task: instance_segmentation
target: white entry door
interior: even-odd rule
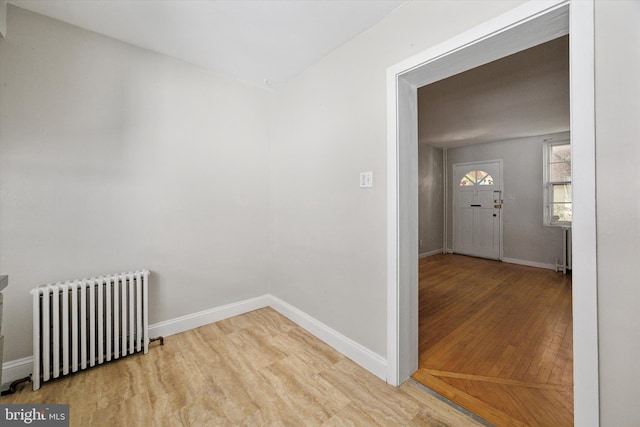
[[[503,189],[502,174],[502,160],[493,161],[453,164],[453,252],[458,253],[493,259],[501,259],[502,229],[502,193]]]

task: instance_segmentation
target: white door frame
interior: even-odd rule
[[[499,166],[500,175],[499,188],[501,199],[504,198],[504,170],[503,159],[495,159],[493,160],[489,160],[468,162],[454,163],[452,164],[451,173],[452,180],[451,193],[452,207],[451,211],[452,233],[452,248],[455,254],[456,224],[456,211],[456,194],[457,188],[455,172],[456,166],[474,166],[489,163],[497,163]],[[499,220],[499,245],[498,260],[503,261],[503,217],[504,210],[501,209]],[[443,168],[446,175],[448,166],[446,163]],[[499,204],[503,207],[503,203]]]
[[[594,1],[539,0],[527,3],[391,67],[387,71],[388,136],[387,151],[388,207],[387,246],[388,255],[387,360],[387,381],[393,385],[402,384],[418,367],[418,249],[417,88],[494,60],[567,34],[570,26],[570,92],[573,173],[573,269],[574,415],[575,426],[599,425],[599,389],[598,366],[595,167],[594,40]]]

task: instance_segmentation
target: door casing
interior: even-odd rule
[[[417,267],[418,263],[417,140],[417,88],[567,34],[571,27],[570,48],[570,95],[573,171],[574,250],[573,255],[573,280],[575,284],[572,301],[574,356],[574,425],[598,425],[599,413],[597,302],[596,214],[595,183],[594,0],[571,1],[541,0],[527,3],[395,65],[387,69],[387,181],[387,381],[393,385],[400,385],[417,369],[418,353]]]

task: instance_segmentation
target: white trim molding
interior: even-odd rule
[[[429,251],[419,254],[419,257],[420,259],[432,256],[439,254],[443,254],[443,252],[444,252],[442,248],[434,250],[430,251]]]
[[[17,380],[25,378],[30,377],[32,372],[33,366],[33,356],[30,356],[3,363],[2,368],[2,374],[3,384],[9,384]]]
[[[416,368],[413,353],[417,352],[416,332],[417,314],[409,303],[417,288],[417,278],[410,273],[417,270],[413,236],[417,234],[415,200],[412,151],[417,142],[412,130],[416,128],[417,88],[570,33],[571,126],[573,158],[573,237],[573,280],[575,284],[573,296],[574,376],[574,424],[587,426],[598,425],[599,411],[596,229],[595,168],[594,37],[594,0],[541,0],[528,2],[476,27],[388,68],[387,73],[387,334],[387,349],[388,383],[398,386],[409,377]]]
[[[574,426],[599,426],[599,382],[597,273],[596,226],[595,105],[595,77],[594,0],[571,1],[570,12],[570,111],[572,147],[572,199],[573,204],[572,233],[572,280],[574,285],[572,289],[573,334],[574,404]]]
[[[551,264],[532,261],[504,257],[502,260],[503,262],[508,263],[521,265],[539,268],[545,269],[556,270],[556,264]]]
[[[237,302],[187,315],[161,322],[156,323],[149,326],[149,334],[151,337],[158,336],[166,337],[193,329],[222,320],[252,311],[269,306],[268,297],[264,295],[262,296]]]
[[[6,0],[0,0],[0,37],[6,37],[7,33],[7,4]]]
[[[358,364],[381,379],[386,381],[387,369],[387,362],[385,358],[354,341],[293,306],[278,298],[273,296],[269,296],[270,303],[270,307],[284,316],[288,318],[301,327],[342,354]]]

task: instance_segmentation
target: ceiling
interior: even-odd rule
[[[569,131],[569,46],[568,35],[422,87],[418,90],[419,142],[438,147],[453,147]]]
[[[12,4],[117,39],[223,73],[233,78],[262,87],[276,89],[335,49],[375,24],[407,1],[401,0],[111,0],[8,0]],[[419,119],[419,142],[439,147],[452,147],[566,131],[569,127],[569,80],[568,35],[423,87],[418,90]]]
[[[226,0],[7,0],[11,4],[141,47],[220,72],[239,80],[263,87],[276,88],[375,24],[407,1],[405,0]]]

